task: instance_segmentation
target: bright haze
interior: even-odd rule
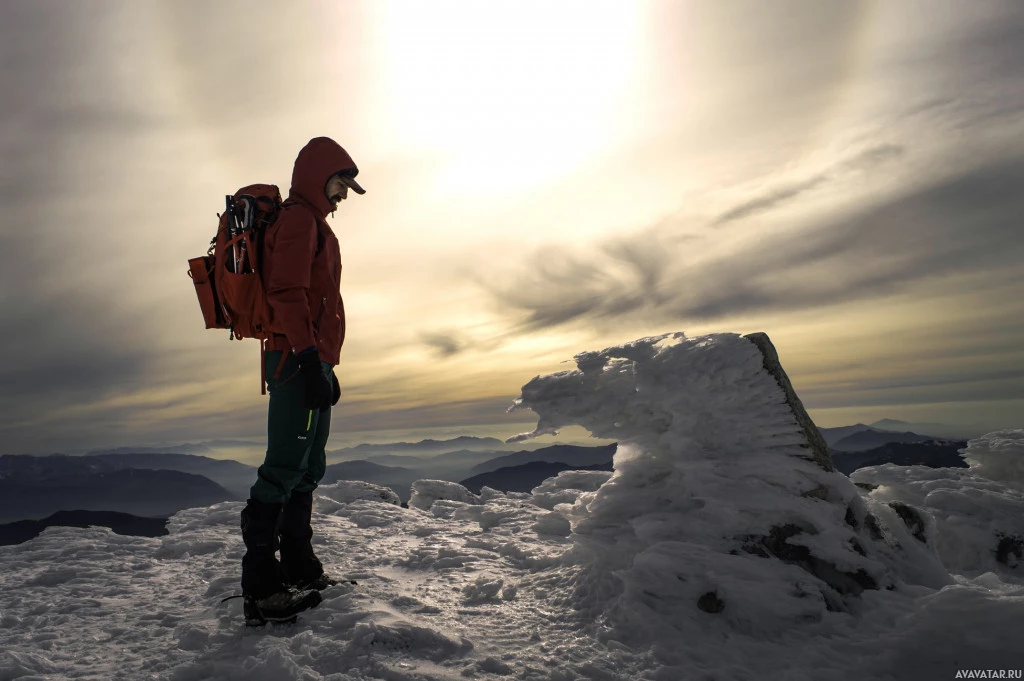
[[[1024,425],[1024,16],[1020,2],[497,2],[61,2],[16,0],[0,4],[0,357],[0,441],[4,452],[42,452],[223,437],[260,437],[266,426],[256,343],[205,330],[185,261],[205,252],[226,194],[255,181],[287,186],[297,150],[314,136],[333,136],[355,159],[366,195],[351,194],[329,221],[341,240],[348,334],[338,372],[345,397],[332,419],[335,434],[442,426],[507,437],[527,418],[504,411],[531,377],[565,369],[574,353],[666,332],[768,332],[811,415],[823,427],[884,418],[973,425],[982,430]]]

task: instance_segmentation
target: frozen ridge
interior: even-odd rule
[[[892,680],[952,678],[967,670],[1020,670],[1024,588],[1015,559],[988,564],[988,539],[1018,531],[1020,485],[1007,477],[1024,459],[1024,431],[1005,431],[970,443],[971,487],[951,478],[943,483],[948,503],[935,505],[918,478],[888,480],[868,493],[834,470],[765,335],[688,337],[679,332],[577,356],[577,369],[531,380],[516,405],[538,413],[537,434],[575,423],[620,442],[613,473],[568,470],[525,495],[484,489],[480,495],[443,481],[417,481],[412,507],[402,508],[393,492],[354,480],[321,487],[315,497],[316,550],[333,572],[359,581],[359,586],[327,589],[322,604],[290,625],[255,631],[243,627],[240,600],[220,601],[236,591],[243,548],[237,524],[243,503],[231,502],[177,513],[163,538],[123,537],[104,529],[51,528],[29,543],[0,548],[0,680],[119,679],[302,681],[513,679],[525,681],[737,679]],[[987,509],[985,526],[964,524],[971,511],[958,493]],[[939,539],[953,530],[962,540],[952,548]]]

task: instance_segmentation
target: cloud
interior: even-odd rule
[[[437,355],[443,358],[453,356],[459,353],[465,349],[465,343],[454,334],[450,333],[433,332],[421,333],[421,338],[422,342],[435,351]]]
[[[718,225],[747,218],[791,202],[803,195],[828,183],[841,179],[850,173],[870,170],[885,162],[903,155],[905,150],[901,145],[883,144],[866,150],[853,157],[840,162],[828,169],[803,181],[777,187],[733,207],[721,214],[714,223]]]
[[[905,374],[885,379],[866,379],[839,386],[801,387],[800,394],[806,403],[812,403],[816,409],[857,406],[879,405],[879,395],[884,396],[884,403],[895,405],[951,403],[958,402],[983,402],[1007,400],[1024,400],[1024,370],[1014,370],[963,372],[955,374],[940,372],[926,376]]]
[[[63,409],[84,404],[95,404],[111,396],[145,389],[158,359],[151,349],[152,339],[147,337],[150,332],[132,326],[130,320],[109,310],[112,302],[70,291],[56,298],[12,296],[0,302],[0,350],[7,359],[0,367],[0,406],[7,424],[57,418]]]
[[[766,234],[731,251],[710,256],[717,233],[707,232],[703,242],[689,242],[685,249],[672,245],[670,233],[644,235],[626,249],[620,239],[604,246],[605,257],[583,260],[580,256],[546,252],[539,267],[529,263],[513,279],[487,285],[501,308],[521,318],[524,330],[553,327],[577,321],[625,318],[639,312],[658,315],[665,320],[711,320],[745,313],[811,309],[840,302],[864,299],[897,290],[911,283],[954,273],[977,272],[999,282],[1001,276],[1024,276],[1024,241],[1020,237],[1019,217],[1024,214],[1024,156],[984,166],[849,216],[780,235]],[[842,165],[862,168],[896,152],[877,149],[872,159],[862,154]]]
[[[825,175],[820,175],[802,182],[779,187],[769,192],[742,203],[726,211],[717,219],[716,224],[739,220],[769,210],[794,199],[822,185],[827,179]]]
[[[483,424],[519,424],[530,421],[530,414],[506,412],[518,394],[498,397],[472,400],[440,402],[412,407],[383,410],[377,402],[362,403],[345,401],[332,420],[332,426],[340,430],[357,431],[384,429],[398,429],[436,426],[440,424],[453,426]]]

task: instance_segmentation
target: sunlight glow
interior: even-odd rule
[[[629,107],[628,89],[636,77],[641,29],[640,4],[599,0],[550,3],[533,1],[471,3],[452,0],[424,3],[397,0],[378,4],[379,43],[384,51],[383,81],[387,84],[386,102],[396,140],[406,152],[439,155],[438,189],[458,193],[502,193],[541,185],[566,174],[614,142]]]

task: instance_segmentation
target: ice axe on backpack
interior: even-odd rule
[[[231,265],[229,271],[235,273],[239,273],[238,262],[238,245],[234,238],[238,236],[240,229],[235,210],[235,204],[232,195],[226,195],[225,215],[227,216],[228,224],[228,232],[231,238],[232,248],[232,257],[230,261]]]
[[[207,329],[229,329],[231,339],[253,338],[260,341],[262,391],[266,386],[262,380],[264,344],[268,334],[271,315],[262,284],[261,268],[263,235],[275,221],[283,203],[278,186],[254,184],[241,188],[233,195],[226,195],[225,210],[220,216],[217,231],[205,255],[189,259],[188,275],[192,279]]]

